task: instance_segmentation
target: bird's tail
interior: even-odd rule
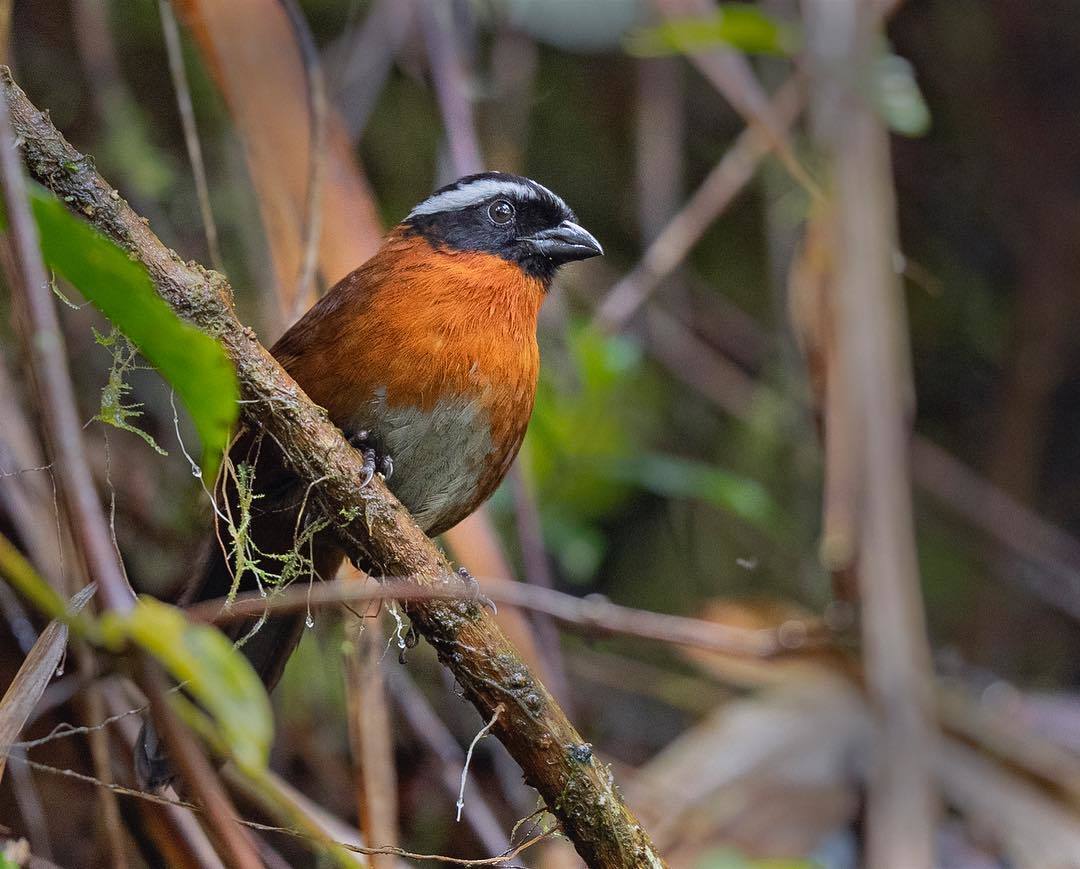
[[[275,449],[263,450],[254,464],[254,484],[258,490],[256,498],[248,500],[252,514],[249,526],[251,553],[259,568],[270,573],[284,573],[286,564],[300,557],[304,558],[309,577],[333,578],[344,556],[327,534],[316,534],[300,549],[296,543],[297,529],[303,527],[306,491],[285,468]],[[239,649],[252,665],[269,692],[275,687],[303,633],[305,618],[300,614],[285,614],[267,618],[259,625],[260,619],[249,619],[229,625],[224,631],[235,642],[242,642]],[[186,604],[225,598],[235,585],[234,575],[220,541],[228,538],[224,528],[219,527],[207,546],[202,561],[202,567],[182,596],[181,603]],[[157,790],[172,782],[175,772],[151,721],[146,720],[135,746],[136,775],[142,787]],[[240,580],[238,592],[256,589],[255,576],[250,572]],[[250,452],[241,440],[230,453],[235,462]],[[236,491],[226,491],[235,517],[238,500]]]

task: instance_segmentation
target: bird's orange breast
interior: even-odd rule
[[[535,323],[545,289],[540,280],[527,276],[517,265],[486,253],[439,251],[422,238],[398,230],[390,236],[378,254],[339,283],[278,342],[273,351],[290,374],[348,435],[367,429],[378,447],[393,457],[395,470],[389,485],[428,533],[440,533],[473,511],[498,485],[517,452],[532,411],[539,365]]]

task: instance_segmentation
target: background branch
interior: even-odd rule
[[[830,163],[829,254],[835,270],[828,285],[827,313],[835,340],[835,372],[826,389],[845,398],[839,411],[826,417],[826,443],[838,430],[847,449],[843,455],[827,457],[827,474],[850,473],[842,482],[850,486],[853,554],[862,604],[862,652],[868,692],[880,716],[877,751],[869,775],[867,865],[912,869],[935,866],[934,834],[939,808],[931,769],[938,738],[933,717],[932,672],[920,583],[911,493],[910,426],[912,388],[906,314],[893,252],[896,248],[895,205],[888,134],[881,116],[853,84],[874,62],[882,36],[881,14],[864,2],[807,2],[806,16],[813,74],[813,123],[815,138]]]

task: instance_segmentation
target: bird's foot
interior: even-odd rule
[[[466,567],[460,566],[457,572],[463,582],[468,590],[468,599],[478,603],[490,609],[493,614],[497,614],[497,608],[494,602],[487,596],[482,591],[480,584],[471,574]]]
[[[377,471],[385,480],[389,480],[393,473],[393,462],[390,456],[382,453],[372,445],[370,434],[366,429],[361,431],[349,437],[350,444],[360,452],[364,460],[360,484],[362,488],[368,486]]]

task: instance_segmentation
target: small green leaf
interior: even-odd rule
[[[770,528],[777,514],[776,506],[764,488],[757,482],[703,463],[657,454],[648,454],[620,461],[612,473],[655,494],[667,497],[694,498],[714,504],[759,527]]]
[[[821,869],[817,862],[799,859],[756,859],[746,858],[734,851],[728,850],[718,850],[708,852],[700,858],[694,869]]]
[[[789,56],[798,49],[799,37],[795,28],[768,15],[756,6],[740,3],[725,3],[710,17],[666,21],[658,26],[636,31],[626,39],[627,52],[637,56],[653,57],[700,52],[722,46],[733,48],[743,53]]]
[[[79,614],[78,609],[72,609],[66,601],[40,576],[31,564],[7,538],[0,534],[0,576],[13,587],[28,601],[42,613],[53,619],[64,623],[81,635],[86,636],[91,635],[93,623],[84,616]]]
[[[40,235],[42,252],[48,265],[67,279],[134,343],[142,354],[174,388],[190,414],[202,443],[201,465],[204,476],[211,479],[215,476],[237,414],[238,390],[235,371],[219,342],[178,318],[155,291],[147,271],[87,223],[71,214],[68,209],[49,193],[36,186],[31,193],[32,207]]]
[[[81,610],[93,589],[89,587],[69,603],[63,600],[40,576],[7,539],[0,534],[0,575],[40,610],[93,643],[119,653],[133,643],[155,657],[213,719],[216,731],[232,756],[247,769],[259,769],[266,765],[272,738],[272,715],[266,691],[250,663],[221,632],[211,626],[190,623],[180,610],[150,597],[140,598],[132,612],[121,614],[109,611],[96,620]]]
[[[904,136],[915,137],[924,135],[930,127],[931,114],[917,83],[913,68],[907,60],[894,54],[887,52],[879,56],[873,65],[870,83],[872,101],[890,129]]]
[[[218,732],[233,757],[243,766],[260,768],[266,765],[272,738],[272,714],[266,691],[252,666],[221,632],[210,626],[189,622],[181,610],[149,597],[142,597],[130,613],[122,615],[108,613],[101,618],[103,633],[110,638],[111,645],[118,645],[127,640],[139,646],[158,660],[214,720]]]

